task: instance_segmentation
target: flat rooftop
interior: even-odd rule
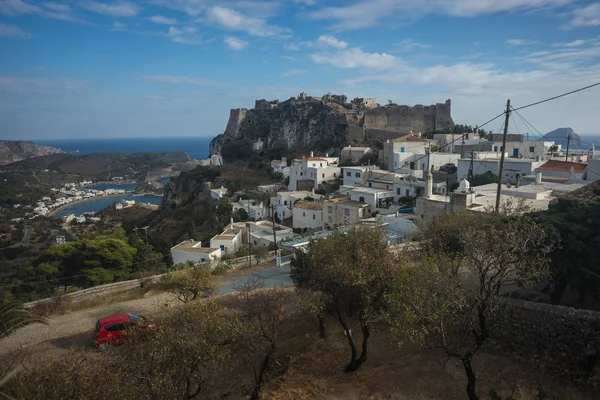
[[[306,209],[309,210],[322,211],[323,207],[323,203],[319,202],[307,201],[299,201],[298,203],[294,204],[294,208]]]
[[[201,247],[193,247],[199,244],[200,242],[191,241],[187,241],[179,244],[173,247],[172,250],[188,252],[193,253],[211,253],[218,250],[217,248]]]

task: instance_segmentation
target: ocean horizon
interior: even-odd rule
[[[96,138],[74,139],[45,139],[33,140],[36,144],[58,148],[72,155],[83,155],[97,153],[136,153],[159,152],[185,152],[191,157],[198,160],[207,158],[209,154],[209,145],[213,137],[141,137],[139,138]]]

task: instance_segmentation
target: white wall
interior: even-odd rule
[[[515,179],[517,172],[521,175],[533,175],[536,168],[544,164],[544,161],[537,162],[532,160],[516,160],[505,157],[503,179],[511,181]],[[488,171],[489,171],[497,175],[498,173],[500,160],[495,159],[493,160],[473,160],[473,175],[481,175]],[[470,159],[459,159],[458,166],[457,179],[459,180],[466,179],[468,175],[471,161]]]
[[[343,185],[346,186],[359,186],[364,184],[365,180],[366,168],[354,167],[342,167]]]
[[[315,229],[322,228],[323,224],[323,210],[317,210],[307,209],[296,207],[293,210],[293,227],[302,229],[306,228],[310,228]]]
[[[210,242],[210,248],[219,248],[222,244],[224,247],[224,252],[231,253],[235,253],[242,244],[242,236],[240,230],[232,239],[221,239],[217,237],[221,235],[215,236]]]
[[[589,161],[588,159],[587,176],[587,180],[590,181],[595,181],[600,180],[600,159],[590,159]]]

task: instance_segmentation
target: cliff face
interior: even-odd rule
[[[374,99],[356,99],[347,104],[345,96],[325,96],[316,99],[303,93],[282,103],[275,101],[257,100],[254,109],[232,109],[224,133],[214,138],[210,145],[210,154],[219,154],[224,145],[230,141],[244,139],[255,142],[260,138],[266,148],[278,142],[283,142],[290,148],[303,148],[337,155],[344,145],[366,142],[373,138],[381,140],[403,136],[412,132],[417,133],[435,129],[450,128],[454,125],[451,115],[451,100],[429,106],[417,105],[413,107],[402,105],[390,105],[383,107],[377,105]]]
[[[232,109],[225,133],[214,138],[210,145],[210,154],[219,154],[223,145],[231,140],[247,139],[253,142],[260,138],[264,142],[264,147],[268,147],[280,141],[285,142],[289,148],[305,148],[334,153],[340,149],[346,143],[346,130],[348,123],[346,115],[336,113],[333,108],[321,102],[315,101],[296,102],[284,103],[273,109]]]
[[[40,146],[31,141],[0,141],[0,165],[4,165],[26,159],[43,156],[60,153],[64,153],[62,150],[47,146]]]

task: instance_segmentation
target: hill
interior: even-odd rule
[[[579,135],[574,132],[572,128],[558,128],[546,134],[545,136],[548,140],[553,141],[558,145],[561,145],[563,149],[566,149],[568,140],[570,135],[570,146],[577,146],[581,145],[581,139]]]
[[[62,150],[47,146],[41,146],[36,144],[32,141],[12,141],[0,140],[0,165],[5,165],[27,159],[54,154],[64,153]]]
[[[144,181],[149,178],[160,179],[163,175],[171,176],[180,171],[193,169],[198,163],[183,152],[166,152],[164,153],[134,153],[130,154],[118,153],[99,153],[77,156],[64,153],[48,155],[25,160],[10,164],[7,168],[11,170],[49,170],[64,174],[78,175],[87,179],[100,180],[110,180],[118,177],[130,181]]]

